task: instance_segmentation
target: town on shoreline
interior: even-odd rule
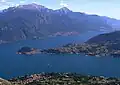
[[[115,48],[116,44],[117,43],[112,43],[106,42],[108,43],[100,44],[94,44],[96,43],[92,44],[86,44],[88,43],[79,44],[73,44],[73,43],[65,45],[61,47],[55,48],[43,49],[39,49],[27,47],[23,47],[16,53],[18,54],[31,55],[39,53],[40,54],[82,54],[92,56],[101,57],[106,56],[119,57],[120,55],[120,50]]]

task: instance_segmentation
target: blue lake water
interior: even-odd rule
[[[80,43],[84,42],[87,38],[90,38],[90,36],[72,36],[70,37],[61,37],[47,38],[39,40],[30,40],[18,42],[8,44],[4,44],[0,45],[0,77],[8,79],[13,77],[20,76],[27,74],[30,74],[42,72],[75,72],[83,74],[98,75],[110,76],[115,77],[120,77],[120,60],[119,58],[105,57],[98,58],[91,56],[77,55],[47,55],[39,54],[31,56],[17,55],[16,52],[22,46],[28,46],[38,48],[45,48],[58,47],[71,42],[75,42]]]

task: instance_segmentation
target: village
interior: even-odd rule
[[[82,75],[75,73],[44,73],[44,72],[39,74],[27,75],[11,79],[9,81],[13,83],[11,84],[24,85],[119,85],[120,83],[120,79],[116,78],[107,78],[103,76],[94,76],[86,75]]]

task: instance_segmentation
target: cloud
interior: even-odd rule
[[[20,3],[21,4],[23,4],[27,1],[23,0],[25,1],[21,0]]]
[[[12,1],[14,0],[0,0],[0,10],[1,10],[11,7],[16,6],[20,5],[14,2]]]
[[[3,2],[7,2],[4,0],[0,0],[0,2],[5,3]]]
[[[9,2],[6,0],[0,0],[0,10],[5,8],[9,7]]]
[[[61,1],[60,6],[68,7],[68,4],[62,2]]]
[[[5,4],[3,5],[7,4],[7,1],[6,0],[0,0],[0,4]]]

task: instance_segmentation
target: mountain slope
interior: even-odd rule
[[[101,31],[101,30],[106,32],[110,31],[114,31],[113,30],[112,26],[108,25],[106,19],[105,21],[102,17],[95,15],[89,15],[82,13],[77,12],[73,12],[67,8],[66,7],[56,10],[49,9],[43,6],[35,4],[30,4],[26,5],[22,5],[17,7],[11,7],[7,9],[3,10],[2,14],[1,12],[0,15],[0,40],[5,41],[13,41],[26,39],[30,39],[42,37],[56,34],[58,32],[62,32],[66,33],[71,32],[77,32],[77,34],[84,32],[93,31]]]
[[[117,31],[109,33],[101,34],[92,38],[87,41],[87,43],[104,43],[108,42],[115,43],[120,43],[120,36],[119,38],[120,35],[120,31]]]

